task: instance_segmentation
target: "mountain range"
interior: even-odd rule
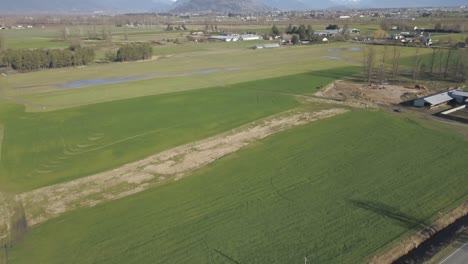
[[[415,0],[411,1],[403,0],[325,0],[321,1],[311,0],[179,0],[175,2],[170,0],[75,0],[1,0],[0,7],[0,13],[86,13],[99,11],[124,13],[122,12],[160,12],[168,11],[179,12],[204,12],[209,11],[223,13],[231,12],[238,13],[242,13],[259,12],[272,9],[285,10],[324,9],[333,7],[364,8],[401,7],[454,6],[468,5],[468,0],[448,0],[444,1],[436,0]]]
[[[272,10],[272,8],[263,3],[252,0],[192,0],[188,1],[185,1],[177,6],[171,10],[171,12],[180,13],[186,12],[207,13],[251,13],[268,11]]]

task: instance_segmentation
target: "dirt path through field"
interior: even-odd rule
[[[17,199],[22,202],[26,217],[29,226],[35,225],[74,209],[85,207],[91,207],[109,200],[113,200],[140,192],[152,187],[190,175],[193,171],[205,166],[224,156],[237,151],[253,142],[264,138],[275,133],[279,132],[314,121],[330,117],[347,112],[349,110],[338,108],[314,112],[287,113],[250,124],[223,134],[211,137],[207,139],[170,149],[142,160],[128,164],[116,169],[69,182],[46,187],[18,195]]]

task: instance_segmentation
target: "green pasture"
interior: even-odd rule
[[[171,49],[180,49],[178,54],[163,56],[156,60],[143,62],[102,64],[79,68],[68,68],[10,75],[6,77],[0,77],[0,92],[6,98],[25,105],[27,111],[49,111],[77,106],[121,99],[216,86],[222,86],[249,81],[306,72],[328,70],[345,66],[359,65],[363,57],[363,51],[351,51],[346,49],[357,45],[348,43],[337,43],[294,47],[290,46],[267,50],[253,50],[248,48],[252,43],[238,43],[197,43],[186,45],[175,45],[166,49],[167,53],[172,53]],[[99,79],[132,77],[141,76],[141,80],[108,85],[100,85],[71,89],[61,87],[68,82]],[[416,49],[412,48],[401,48],[402,65],[400,71],[411,68]],[[431,49],[419,49],[421,55],[430,53]],[[387,64],[392,53],[389,48],[387,55]],[[326,56],[334,56],[344,60],[326,58]],[[376,60],[376,66],[380,63],[381,59],[379,55]],[[381,47],[375,47],[381,55]],[[183,49],[193,49],[188,52],[182,52]]]
[[[4,137],[2,149],[2,161],[3,172],[0,178],[0,188],[5,191],[24,191],[85,176],[144,158],[149,155],[165,149],[207,137],[239,126],[243,124],[296,106],[297,102],[291,97],[271,93],[230,88],[215,88],[198,91],[149,97],[113,102],[78,108],[41,114],[37,113],[31,114],[20,112],[10,113],[4,122]]]
[[[359,68],[349,67],[326,72],[320,71],[225,86],[123,100],[43,113],[26,113],[19,107],[0,117],[0,122],[4,123],[4,136],[1,161],[3,170],[0,176],[0,191],[24,191],[85,176],[131,162],[168,148],[200,139],[234,128],[251,121],[296,107],[300,103],[291,94],[305,94],[317,91],[317,87],[323,86],[338,78],[355,74]],[[10,108],[11,104],[3,103]]]
[[[353,58],[359,60],[363,55],[359,51],[332,53],[329,48],[350,47],[350,44],[343,43],[327,45],[292,47],[282,47],[277,49],[263,50],[256,50],[245,48],[231,48],[223,49],[222,43],[213,43],[208,51],[193,52],[162,57],[157,60],[144,62],[103,64],[80,68],[68,68],[27,73],[23,74],[14,74],[0,78],[1,92],[4,96],[16,102],[21,102],[26,105],[28,111],[45,111],[120,99],[186,90],[216,86],[221,86],[255,80],[306,72],[331,69],[359,64],[325,58],[322,56],[331,55]],[[65,89],[61,86],[68,82],[85,80],[130,77],[132,76],[143,76],[145,80],[140,80],[109,85],[101,85],[72,89]],[[233,45],[247,45],[241,43]]]
[[[320,121],[266,138],[256,144],[220,160],[189,177],[127,198],[92,208],[75,211],[31,229],[24,240],[14,245],[10,252],[10,263],[81,263],[302,263],[306,255],[310,263],[365,263],[372,255],[418,229],[467,198],[468,177],[461,168],[467,164],[468,144],[459,134],[452,133],[447,127],[400,114],[365,111],[354,111],[347,114]]]

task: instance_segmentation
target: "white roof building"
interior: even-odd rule
[[[452,91],[448,91],[420,98],[417,99],[413,101],[413,106],[420,107],[428,106],[431,108],[453,101],[455,101],[459,104],[463,104],[468,103],[468,92],[466,92],[458,90],[450,90]]]

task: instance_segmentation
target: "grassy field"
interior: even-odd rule
[[[12,248],[10,263],[301,263],[307,255],[310,263],[363,263],[375,252],[421,226],[468,197],[466,187],[468,179],[461,168],[466,164],[468,144],[461,136],[440,125],[432,124],[406,116],[366,111],[355,111],[348,114],[317,122],[270,137],[253,146],[229,156],[199,171],[194,176],[128,198],[92,208],[72,212],[30,230],[26,238]]]
[[[270,93],[229,87],[224,89],[215,88],[198,91],[141,98],[107,103],[73,109],[40,114],[30,114],[22,112],[11,113],[4,122],[5,127],[1,161],[5,171],[0,176],[0,189],[11,191],[23,191],[87,175],[140,159],[164,149],[213,135],[241,125],[247,122],[294,107],[298,103],[291,97]]]
[[[82,68],[70,68],[10,75],[6,77],[0,77],[0,95],[13,101],[26,105],[26,111],[47,111],[127,98],[209,87],[216,85],[226,85],[248,81],[313,71],[324,71],[346,66],[358,66],[362,57],[362,52],[358,50],[352,51],[346,49],[357,45],[348,43],[335,43],[327,45],[318,45],[294,47],[285,47],[269,50],[256,50],[248,49],[245,43],[214,43],[206,44],[198,43],[192,47],[183,45],[173,47],[179,49],[207,49],[202,51],[189,51],[163,57],[154,61],[131,63],[100,64]],[[63,85],[69,82],[99,79],[125,78],[126,77],[139,77],[144,79],[130,82],[108,85],[98,85],[73,89],[64,89]],[[402,63],[401,72],[407,67],[411,67],[412,58],[415,54],[415,48],[403,48],[401,58],[409,63]],[[419,54],[427,54],[430,49],[422,49]],[[330,59],[325,56],[333,56],[339,59]]]
[[[84,176],[143,158],[149,155],[171,147],[213,135],[257,119],[296,107],[299,103],[294,97],[286,94],[305,94],[317,91],[317,87],[323,86],[338,78],[350,76],[358,71],[354,66],[326,72],[321,71],[262,80],[233,85],[130,99],[44,113],[26,113],[18,106],[0,119],[0,123],[4,124],[4,138],[2,150],[2,161],[3,172],[0,176],[0,191],[24,191]]]

